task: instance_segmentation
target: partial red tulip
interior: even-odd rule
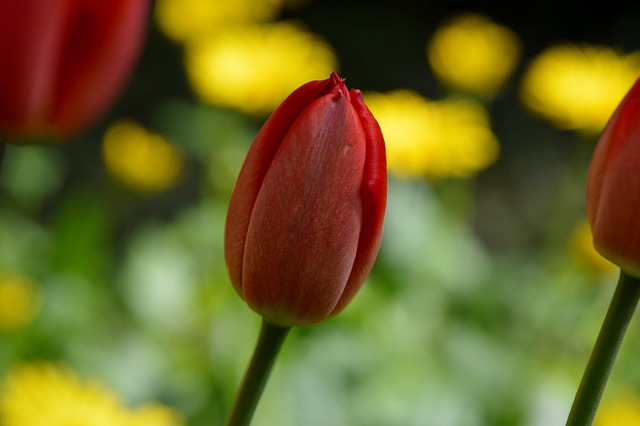
[[[148,0],[59,0],[53,1],[31,0],[0,0],[0,69],[0,133],[19,136],[66,135],[92,123],[108,108],[122,88],[140,49],[149,14]]]
[[[640,277],[640,78],[634,85],[618,107],[603,131],[592,158],[587,181],[587,211],[596,249],[605,257],[619,266],[629,275]]]
[[[295,90],[270,117],[258,134],[247,156],[240,173],[229,204],[225,236],[225,257],[233,286],[243,299],[269,323],[283,327],[316,324],[340,312],[356,294],[372,267],[380,245],[386,201],[387,186],[385,145],[378,123],[365,105],[360,90],[348,90],[343,80],[334,72],[328,80],[310,82]]]

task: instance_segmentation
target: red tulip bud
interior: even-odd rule
[[[63,135],[77,130],[98,118],[110,104],[122,87],[140,48],[149,12],[148,0],[0,0],[0,133],[31,136],[46,134]]]
[[[377,122],[365,105],[360,91],[347,89],[342,79],[334,72],[328,80],[310,82],[295,90],[270,117],[258,134],[245,160],[231,198],[227,218],[225,240],[225,257],[233,286],[250,307],[272,324],[286,326],[315,324],[340,312],[358,291],[372,266],[378,251],[381,238],[387,191],[386,164],[384,140]]]
[[[595,247],[602,255],[616,264],[629,275],[640,277],[640,78],[634,85],[618,107],[603,131],[591,161],[587,183],[587,212],[593,235]]]

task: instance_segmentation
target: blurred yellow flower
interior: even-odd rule
[[[437,77],[446,84],[484,97],[493,96],[503,85],[518,63],[521,53],[521,44],[519,39],[513,31],[506,27],[495,23],[487,17],[479,14],[463,14],[451,20],[436,30],[427,47],[427,57]]]
[[[267,21],[275,17],[284,1],[279,0],[157,0],[155,7],[155,18],[161,30],[168,36],[177,41],[184,42],[193,38],[203,36],[227,27],[250,23]]]
[[[330,72],[336,69],[337,61],[331,47],[317,36],[302,29],[294,24],[282,22],[268,25],[239,27],[220,32],[210,37],[196,40],[186,46],[186,68],[193,89],[203,100],[212,104],[240,109],[242,111],[255,114],[264,114],[272,112],[294,89],[311,80],[326,79]]]
[[[170,188],[176,183],[183,166],[183,157],[180,151],[161,136],[150,132],[135,122],[127,120],[117,122],[110,126],[105,135],[102,148],[105,165],[113,177],[124,184],[136,190],[147,192],[161,191]]]
[[[184,424],[182,416],[175,410],[169,407],[153,403],[144,405],[132,412],[132,421],[129,426],[179,426]]]
[[[98,383],[80,379],[73,371],[48,363],[32,363],[22,365],[13,370],[5,379],[0,394],[0,423],[4,426],[82,426],[180,426],[184,424],[180,415],[170,408],[154,405],[151,412],[143,408],[139,411],[131,411],[126,408],[115,393]]]
[[[30,278],[25,276],[0,272],[0,331],[5,331],[14,330],[24,326],[34,319],[39,310],[41,305],[41,295],[38,286]]]
[[[561,129],[572,129],[592,134],[601,132],[609,118],[623,97],[633,84],[640,73],[640,52],[623,55],[608,47],[600,46],[563,44],[548,48],[533,60],[524,76],[521,91],[522,100],[526,106]]]
[[[621,398],[617,399],[610,402],[605,399],[598,410],[593,426],[635,426],[640,425],[640,396],[633,394],[629,394]]]
[[[460,177],[468,177],[494,163],[499,153],[499,144],[490,127],[488,112],[478,103],[464,99],[437,101],[430,101],[409,90],[400,90],[388,93],[367,93],[365,101],[380,124],[386,143],[388,168],[391,173],[401,177],[416,177],[425,176],[436,178],[453,176]]]
[[[617,266],[605,258],[597,252],[593,244],[593,238],[590,227],[587,221],[583,219],[574,229],[571,239],[571,248],[577,260],[591,271],[597,274],[603,274],[618,269]]]

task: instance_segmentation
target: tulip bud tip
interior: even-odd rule
[[[332,72],[330,76],[331,81],[335,86],[339,85],[344,84],[346,80],[345,78],[341,78],[336,72]]]

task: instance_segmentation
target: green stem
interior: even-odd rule
[[[282,327],[271,324],[263,319],[261,327],[260,334],[252,357],[244,376],[240,389],[237,394],[235,402],[228,420],[226,426],[246,426],[250,424],[252,417],[283,343],[291,327]]]
[[[568,426],[590,426],[593,422],[603,393],[628,326],[639,300],[640,294],[640,279],[631,277],[621,270],[619,282],[597,339],[587,366],[584,373],[566,424]]]

